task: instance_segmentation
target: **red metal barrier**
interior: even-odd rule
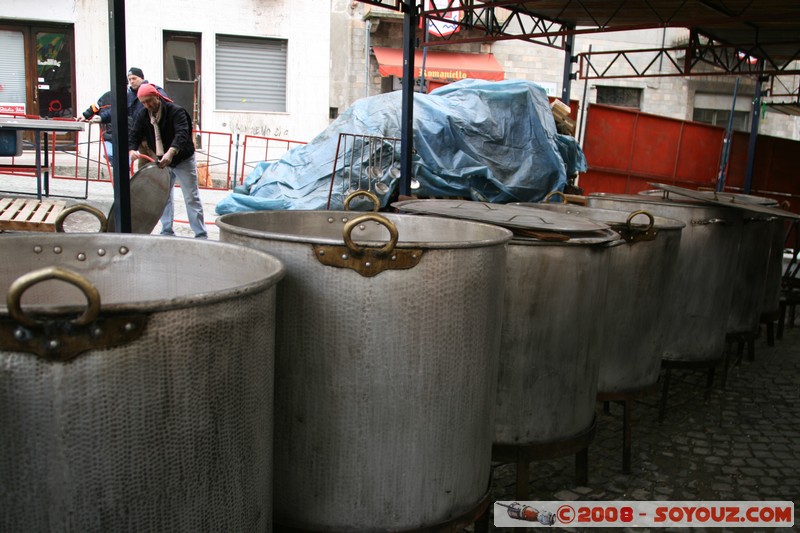
[[[603,192],[634,193],[651,188],[647,184],[654,181],[691,188],[715,186],[724,135],[724,129],[702,124],[645,114],[636,110],[595,104],[588,107],[583,150],[590,170],[580,177],[580,186],[587,192]]]
[[[223,187],[215,187],[211,180],[212,170],[215,166],[223,169],[226,180],[224,189],[231,189],[231,159],[233,143],[233,136],[229,133],[193,130],[196,148],[196,157],[198,168],[198,180],[201,188],[223,189]],[[208,169],[203,172],[203,168]]]
[[[300,141],[251,135],[245,135],[243,143],[241,170],[237,185],[243,184],[247,174],[255,168],[256,164],[266,161],[274,161],[280,159],[286,152],[295,147],[307,143]],[[251,157],[256,157],[258,158],[248,160],[248,147],[250,147]]]
[[[725,128],[642,113],[637,110],[596,104],[588,106],[583,150],[590,170],[580,176],[579,185],[586,192],[636,193],[650,188],[647,182],[659,182],[692,189],[705,188],[716,189],[725,133]],[[791,140],[759,135],[756,142],[756,150],[750,194],[773,198],[781,202],[789,201],[788,209],[800,213],[800,181],[795,160],[800,147],[800,142]],[[736,132],[732,138],[725,190],[733,192],[744,192],[749,134]]]

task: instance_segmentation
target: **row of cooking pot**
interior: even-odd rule
[[[2,492],[2,530],[139,530],[149,524],[172,530],[269,530],[274,522],[295,528],[361,531],[426,527],[458,520],[486,504],[492,445],[555,441],[581,431],[592,422],[597,386],[635,389],[656,379],[661,356],[696,356],[713,344],[705,319],[727,322],[727,308],[711,292],[733,292],[722,270],[730,267],[741,237],[722,237],[722,231],[744,225],[697,204],[688,223],[648,211],[605,224],[596,222],[601,210],[571,206],[539,208],[460,202],[436,205],[451,211],[432,216],[338,212],[262,212],[227,215],[218,219],[222,243],[128,235],[66,235],[2,236],[0,277],[7,292],[6,309],[0,313],[0,422],[4,426],[0,475],[9,489]],[[478,207],[496,219],[477,223],[465,210]],[[714,234],[692,244],[686,229]],[[689,297],[700,299],[704,309],[690,312]],[[677,315],[691,313],[677,336]],[[679,257],[690,256],[681,272]]]

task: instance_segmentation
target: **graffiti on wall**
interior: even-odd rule
[[[231,119],[227,126],[231,133],[249,135],[278,138],[285,138],[289,136],[289,129],[279,124],[272,124],[265,121],[263,117],[236,117]],[[226,127],[225,122],[222,127]]]

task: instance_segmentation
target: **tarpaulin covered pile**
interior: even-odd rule
[[[568,175],[586,170],[586,160],[574,138],[558,134],[544,89],[526,80],[485,81],[466,79],[425,94],[414,93],[412,192],[419,196],[463,197],[497,203],[541,201],[549,192],[563,190]],[[368,174],[373,182],[371,186],[384,207],[399,184],[400,144],[387,139],[401,137],[401,91],[360,99],[309,143],[292,149],[278,161],[260,163],[247,177],[244,184],[217,204],[217,213],[275,209],[324,210],[331,195],[330,209],[341,209],[346,193],[359,185],[347,183],[352,175]],[[348,146],[349,153],[339,153],[334,176],[334,162],[340,133],[386,138],[383,142]]]

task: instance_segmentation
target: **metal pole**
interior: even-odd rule
[[[83,199],[88,199],[88,189],[90,165],[91,143],[91,123],[89,123],[87,129],[87,148],[86,161],[85,184],[85,191]],[[102,144],[102,132],[100,135],[100,144]]]
[[[413,151],[413,131],[414,71],[414,59],[416,40],[416,25],[418,17],[414,0],[404,0],[405,13],[403,29],[404,35],[404,42],[403,51],[404,55],[402,91],[401,138],[401,176],[399,194],[409,196],[411,190]]]
[[[570,101],[570,97],[572,74],[572,68],[573,58],[572,54],[575,36],[571,34],[565,37],[565,52],[562,85],[562,90],[561,101],[569,106]],[[569,27],[570,31],[575,27]]]
[[[750,138],[749,138],[747,162],[744,187],[744,194],[750,194],[751,190],[755,158],[757,140],[760,123],[761,109],[762,92],[763,72],[765,63],[764,59],[760,59],[760,73],[755,88],[755,95],[753,103]]]
[[[233,178],[230,189],[235,189],[236,185],[237,175],[238,160],[239,144],[239,134],[237,131],[236,135],[235,148],[234,171]]]
[[[112,101],[112,138],[113,148],[112,161],[114,193],[114,211],[116,226],[115,231],[122,233],[132,233],[130,189],[130,180],[128,160],[128,132],[127,97],[125,15],[125,0],[108,0],[109,14],[109,50],[111,78],[110,80]]]
[[[419,92],[422,93],[428,92],[424,90],[425,82],[425,71],[427,56],[428,47],[423,45],[422,52],[422,64],[420,70],[420,83]],[[423,27],[423,42],[427,43],[429,35],[429,30],[428,25],[430,24],[429,20],[425,17]]]
[[[730,152],[730,146],[732,138],[733,119],[736,106],[736,101],[738,92],[739,78],[737,77],[735,81],[732,104],[723,148],[722,160],[720,164],[720,170],[717,185],[717,191],[720,192],[724,190],[725,181],[727,172],[727,168]]]
[[[581,120],[579,124],[579,143],[582,148],[585,135],[585,129],[587,117],[587,109],[586,105],[588,85],[588,75],[585,81],[583,91],[581,106]],[[589,55],[591,58],[592,46],[590,43],[588,50]]]
[[[371,29],[372,25],[371,20],[367,20],[365,28],[365,92],[364,96],[367,97],[369,96],[370,75],[370,65]]]

